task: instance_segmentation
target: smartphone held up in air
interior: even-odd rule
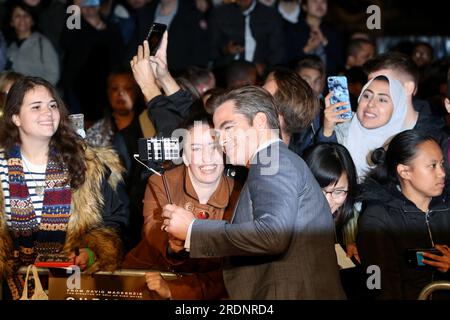
[[[327,78],[328,89],[332,94],[330,101],[331,105],[342,102],[346,102],[348,103],[335,109],[340,110],[346,109],[348,111],[340,115],[340,119],[350,119],[352,116],[352,112],[350,102],[350,97],[348,87],[347,78],[344,76],[331,76]]]
[[[150,28],[146,38],[147,42],[148,40],[150,51],[150,55],[153,56],[155,55],[158,49],[162,39],[163,35],[167,28],[168,27],[164,24],[157,23],[153,23]]]

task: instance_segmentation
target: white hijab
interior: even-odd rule
[[[372,151],[382,146],[398,133],[408,129],[403,127],[407,112],[407,102],[405,90],[399,81],[390,77],[384,76],[389,80],[390,95],[393,105],[393,112],[389,121],[384,126],[374,129],[367,129],[363,127],[355,114],[352,119],[349,128],[347,137],[343,143],[350,153],[357,169],[358,178],[361,180],[372,167],[368,162]],[[365,91],[376,77],[367,82],[363,88],[358,99],[358,104]]]

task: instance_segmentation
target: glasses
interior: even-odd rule
[[[344,190],[338,189],[330,191],[328,191],[324,189],[322,189],[322,190],[326,197],[327,194],[331,194],[331,197],[336,200],[341,199],[347,195],[348,191],[349,190]]]

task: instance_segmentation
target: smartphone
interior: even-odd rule
[[[333,93],[330,99],[330,104],[335,104],[341,102],[347,102],[347,104],[343,106],[336,108],[336,110],[341,110],[346,109],[348,111],[340,115],[340,119],[349,119],[352,117],[352,113],[350,101],[350,96],[349,94],[347,78],[344,76],[331,76],[327,78],[328,90]]]
[[[142,161],[148,161],[161,162],[171,160],[176,160],[180,158],[180,146],[178,138],[166,138],[155,137],[151,138],[140,138],[138,143],[139,153],[139,159]]]
[[[424,267],[429,266],[422,262],[424,258],[423,253],[425,252],[430,253],[436,255],[442,256],[442,253],[438,250],[434,248],[418,248],[414,249],[408,249],[407,252],[407,259],[408,265],[412,266],[413,267]]]
[[[168,27],[164,24],[157,23],[153,23],[150,28],[146,38],[147,42],[148,40],[150,51],[150,55],[154,56],[155,55],[160,44],[164,33]]]

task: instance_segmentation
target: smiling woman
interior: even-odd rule
[[[399,81],[387,75],[379,75],[365,84],[358,99],[358,103],[357,112],[353,116],[349,122],[339,119],[339,114],[346,111],[338,111],[339,104],[330,104],[330,94],[325,98],[326,106],[324,118],[323,135],[327,137],[334,136],[334,132],[338,143],[343,144],[349,151],[355,164],[359,179],[363,178],[367,172],[373,165],[370,160],[370,153],[374,150],[386,144],[396,134],[404,130],[411,129],[411,124],[405,124],[405,120],[407,115],[407,103],[405,90]]]
[[[121,242],[120,235],[128,220],[128,211],[121,200],[120,183],[122,171],[118,157],[110,150],[95,150],[87,147],[71,126],[67,110],[53,86],[43,78],[25,77],[16,81],[9,91],[0,125],[0,275],[7,275],[8,292],[14,300],[20,297],[21,291],[22,275],[16,274],[17,268],[33,263],[38,254],[64,254],[83,270],[89,268],[93,271],[100,269],[113,270],[119,265],[121,253]]]
[[[56,100],[51,95],[49,91],[44,86],[37,86],[32,91],[25,94],[23,101],[23,106],[20,110],[20,113],[12,116],[13,123],[19,128],[19,133],[21,141],[31,141],[36,142],[38,140],[48,144],[48,139],[52,137],[58,128],[60,120],[60,114]],[[36,146],[40,148],[42,144],[41,143]],[[41,151],[46,152],[46,147]]]
[[[135,268],[165,270],[173,270],[177,272],[188,272],[193,274],[184,276],[172,281],[167,281],[162,278],[159,272],[146,273],[146,279],[149,290],[157,293],[161,299],[218,299],[227,297],[223,281],[221,263],[221,259],[190,259],[184,247],[184,241],[169,235],[165,230],[170,223],[170,219],[163,219],[162,215],[168,202],[161,177],[154,175],[149,178],[144,199],[144,219],[143,238],[139,244],[128,253],[123,264],[124,268]],[[183,128],[187,130],[184,137],[183,158],[184,165],[168,170],[165,174],[167,179],[169,191],[172,196],[173,207],[192,213],[198,219],[221,220],[230,220],[240,190],[234,181],[224,175],[223,153],[213,134],[213,127],[211,117],[205,114],[194,115],[187,120]]]

